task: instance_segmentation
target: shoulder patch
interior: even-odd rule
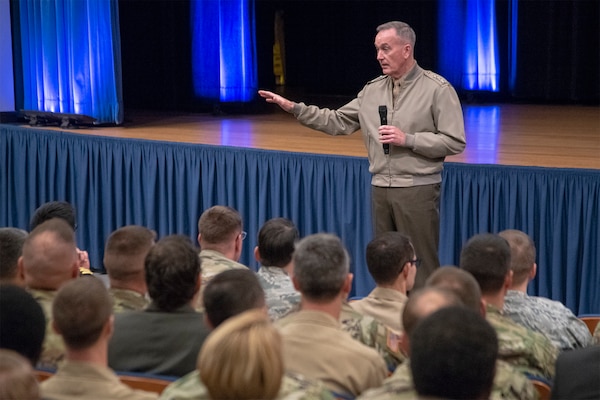
[[[377,82],[386,78],[387,78],[387,75],[382,75],[378,77],[367,82],[367,85]]]
[[[443,86],[445,85],[449,85],[449,82],[443,77],[429,70],[425,70],[424,72],[425,76],[426,76],[437,82],[439,84]]]

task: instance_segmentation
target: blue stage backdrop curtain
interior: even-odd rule
[[[445,0],[438,3],[438,12],[439,72],[458,89],[473,91],[488,91],[495,92],[499,91],[499,61],[495,6],[495,0]]]
[[[192,64],[194,92],[197,97],[201,99],[223,102],[249,102],[255,97],[258,86],[258,78],[256,62],[256,52],[254,0],[191,0],[192,46]]]
[[[19,31],[21,48],[17,50],[22,59],[20,65],[24,69],[15,75],[22,77],[22,109],[59,113],[80,114],[96,118],[98,123],[113,123],[120,124],[123,120],[123,106],[121,82],[121,64],[118,10],[118,2],[114,0],[97,1],[93,0],[22,0],[12,3],[19,9],[15,12],[19,17]]]
[[[248,234],[240,262],[257,269],[252,253],[259,227],[269,218],[280,216],[289,218],[297,224],[302,235],[329,231],[341,237],[351,256],[355,280],[354,295],[366,295],[374,286],[364,262],[365,247],[372,237],[370,213],[370,177],[367,160],[363,158],[292,153],[220,146],[181,144],[87,136],[0,124],[0,225],[27,228],[31,213],[42,203],[52,200],[67,200],[78,209],[78,240],[80,247],[89,251],[92,265],[98,268],[101,264],[104,241],[114,229],[127,224],[140,224],[156,230],[160,236],[175,233],[185,234],[196,240],[198,218],[203,210],[215,204],[229,205],[241,211]],[[531,235],[537,244],[539,275],[529,287],[530,294],[546,296],[564,302],[576,313],[598,313],[600,309],[600,170],[564,169],[446,163],[442,188],[440,255],[442,264],[458,264],[461,247],[468,238],[477,233],[498,231],[509,228],[521,229]]]

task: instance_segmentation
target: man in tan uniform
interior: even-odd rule
[[[142,226],[131,225],[122,227],[114,231],[108,238],[106,242],[104,256],[104,265],[108,274],[110,286],[109,292],[113,301],[113,311],[118,312],[129,310],[143,310],[149,303],[145,274],[144,260],[150,249],[155,244],[156,233]]]
[[[357,342],[348,333],[341,330],[339,320],[342,305],[351,289],[352,276],[349,272],[349,257],[339,238],[329,234],[309,235],[298,243],[293,257],[295,268],[293,279],[294,286],[302,294],[301,309],[277,321],[283,339],[285,364],[287,369],[324,382],[326,386],[336,393],[355,396],[369,388],[379,386],[388,373],[384,360],[375,350]]]
[[[79,275],[79,259],[75,242],[74,230],[64,221],[57,218],[53,218],[37,226],[29,235],[25,241],[19,262],[24,273],[26,286],[32,295],[42,307],[47,321],[47,326],[42,353],[38,366],[45,368],[56,368],[59,362],[64,358],[65,348],[60,337],[51,329],[52,311],[52,302],[59,287],[72,279],[76,279]]]
[[[53,304],[53,327],[62,337],[66,346],[66,359],[54,375],[41,384],[42,397],[56,400],[109,398],[115,400],[149,400],[158,398],[157,393],[134,390],[120,381],[118,376],[107,365],[108,344],[113,331],[114,322],[110,297],[103,283],[98,278],[86,277],[66,284],[58,291]]]
[[[361,313],[373,317],[399,333],[402,331],[401,317],[407,298],[407,293],[414,285],[417,267],[420,261],[415,256],[415,251],[408,237],[398,232],[385,232],[374,239],[367,245],[366,254],[366,259],[369,272],[376,282],[376,286],[366,298],[351,302],[351,306]]]

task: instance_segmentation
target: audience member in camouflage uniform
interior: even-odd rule
[[[374,349],[384,358],[389,372],[391,372],[406,359],[399,346],[401,335],[377,320],[370,316],[361,314],[353,308],[346,302],[343,302],[339,322],[340,320],[342,330],[346,331],[356,340]]]
[[[202,295],[204,288],[215,275],[226,270],[235,269],[247,269],[247,267],[238,262],[242,251],[243,241],[247,234],[243,230],[243,224],[242,219],[238,211],[230,207],[217,205],[210,208],[204,211],[198,221],[198,231],[199,229],[198,241],[201,250],[199,256],[202,263],[202,285],[197,308],[202,310]]]
[[[146,255],[155,242],[156,236],[155,232],[144,227],[132,225],[117,229],[109,236],[106,242],[104,256],[104,263],[109,279],[109,293],[113,301],[113,312],[119,312],[129,310],[143,310],[149,303],[145,274],[144,263]]]
[[[46,318],[47,325],[42,354],[38,366],[44,368],[56,368],[60,361],[64,358],[65,348],[61,338],[54,331],[51,326],[52,318],[52,302],[59,287],[70,280],[79,277],[79,262],[74,233],[70,226],[62,219],[54,218],[40,224],[29,234],[23,246],[23,254],[19,262],[24,272],[26,285],[32,295],[42,307]]]
[[[480,234],[474,236],[466,243],[461,252],[460,261],[460,267],[474,276],[480,286],[483,297],[487,304],[486,317],[488,321],[496,330],[500,348],[499,352],[502,359],[508,362],[521,372],[551,380],[553,378],[558,350],[545,336],[523,327],[502,314],[505,295],[512,282],[512,272],[510,268],[510,247],[507,241],[498,235],[490,234]]]
[[[279,319],[298,307],[300,300],[300,293],[294,287],[290,277],[293,271],[292,257],[295,244],[299,237],[299,233],[292,221],[284,218],[274,218],[266,222],[261,228],[258,235],[258,244],[255,250],[255,258],[262,265],[257,273],[259,281],[265,292],[267,308],[272,321]]]
[[[415,388],[420,397],[429,397],[449,399],[489,399],[494,381],[498,351],[498,343],[495,331],[480,313],[462,306],[452,306],[442,308],[429,315],[420,322],[411,335],[410,341],[411,369]]]
[[[246,269],[236,269],[222,272],[214,277],[206,287],[204,293],[204,301],[207,323],[212,327],[218,327],[221,323],[234,316],[246,311],[254,309],[265,309],[265,300],[264,293],[254,273]],[[333,395],[318,381],[310,381],[299,375],[287,371],[283,378],[278,398],[283,399],[288,397],[309,400],[316,399],[331,399]],[[195,370],[169,385],[162,393],[161,399],[177,400],[210,399],[208,392],[200,377],[199,371]]]
[[[593,343],[597,345],[600,345],[600,324],[599,322],[596,326],[593,336]]]
[[[454,281],[450,284],[446,281],[443,285],[437,276],[448,267],[443,267],[430,276],[426,288],[417,291],[412,294],[407,302],[402,318],[405,329],[401,341],[401,347],[405,352],[409,353],[410,336],[418,323],[424,318],[440,308],[460,305],[464,305],[475,311],[484,312],[476,299],[479,288],[477,284],[473,285],[461,276],[454,276]],[[490,398],[492,400],[537,400],[537,392],[532,383],[524,374],[520,373],[507,363],[497,359],[496,366],[496,373]],[[397,399],[416,399],[417,395],[414,388],[410,366],[410,360],[408,359],[394,371],[393,375],[386,379],[381,387],[369,390],[361,395],[358,399],[388,400]],[[457,295],[461,287],[474,289],[473,293]],[[429,284],[432,280],[439,282],[440,287],[436,287]],[[462,298],[471,298],[467,304],[463,304]],[[444,279],[450,275],[458,275],[444,273]],[[467,274],[469,278],[473,278]]]
[[[544,335],[550,339],[556,347],[562,350],[568,350],[588,346],[591,342],[591,334],[585,323],[576,317],[571,310],[561,303],[547,298],[527,295],[527,284],[536,277],[537,266],[535,262],[536,250],[532,239],[522,231],[514,230],[506,230],[499,233],[500,236],[507,240],[511,248],[511,269],[513,273],[513,279],[512,284],[506,295],[503,310],[505,315],[519,324]]]
[[[9,227],[0,228],[0,283],[7,283],[22,287],[25,286],[24,278],[22,269],[19,267],[18,260],[22,254],[22,248],[28,233],[21,229]]]
[[[369,272],[377,285],[366,298],[351,302],[351,306],[364,315],[368,315],[380,321],[398,333],[402,332],[401,316],[407,297],[407,292],[413,288],[418,264],[421,261],[415,258],[415,251],[408,237],[398,232],[386,232],[373,239],[366,247],[366,260]]]
[[[75,208],[70,203],[63,201],[52,201],[43,204],[37,209],[35,211],[30,221],[30,231],[31,231],[40,224],[50,219],[55,218],[63,219],[75,232],[77,228]],[[81,276],[86,275],[92,275],[91,266],[90,267],[88,252],[77,248],[79,272]]]
[[[339,238],[330,234],[315,234],[302,239],[296,247],[293,258],[294,266],[293,285],[302,293],[302,298],[300,311],[292,313],[276,322],[283,339],[284,358],[287,369],[299,373],[312,379],[319,379],[331,390],[339,394],[355,396],[369,388],[379,386],[388,373],[384,360],[374,349],[358,342],[341,329],[339,321],[342,305],[346,300],[351,288],[352,276],[349,272],[349,256]]]

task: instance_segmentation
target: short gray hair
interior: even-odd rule
[[[294,264],[294,275],[302,295],[314,301],[327,301],[331,300],[340,293],[349,272],[349,256],[340,239],[336,235],[322,233],[310,235],[298,242],[293,256]]]
[[[416,41],[416,35],[413,29],[407,23],[399,21],[392,21],[379,25],[376,29],[376,31],[379,32],[390,29],[395,29],[398,36],[408,43],[414,48]]]

